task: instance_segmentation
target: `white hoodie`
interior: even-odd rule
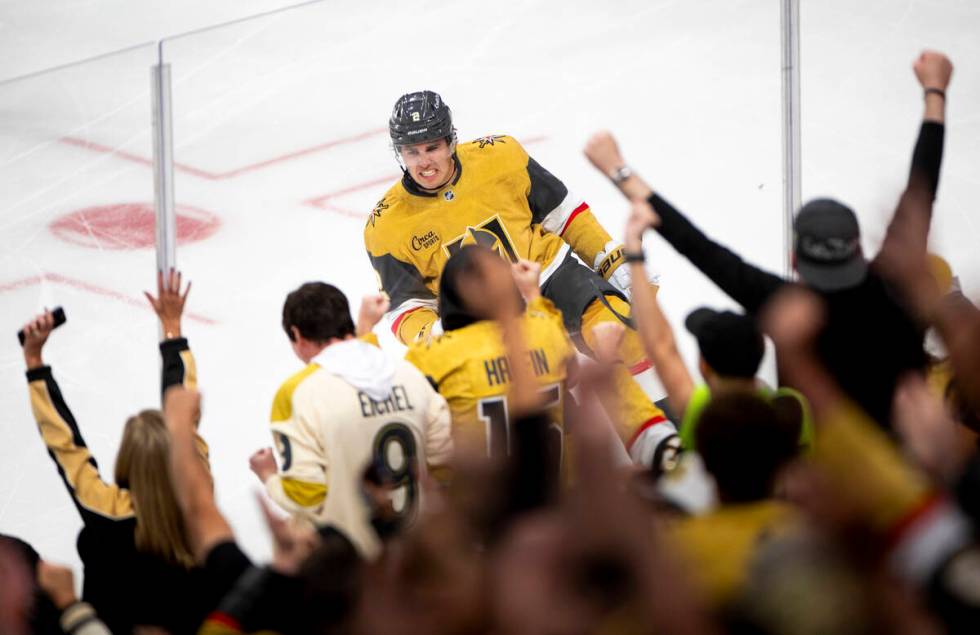
[[[356,338],[352,338],[328,346],[311,360],[326,371],[339,377],[377,401],[383,401],[390,393],[395,375],[395,365],[391,358],[376,346]]]

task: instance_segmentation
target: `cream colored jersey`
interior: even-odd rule
[[[383,400],[376,400],[313,362],[283,383],[274,400],[271,418],[271,427],[281,463],[280,472],[265,482],[269,495],[283,508],[318,525],[332,525],[349,537],[363,555],[373,558],[378,552],[381,544],[370,523],[370,512],[362,487],[364,471],[372,462],[383,477],[394,483],[393,501],[396,510],[409,521],[416,513],[421,497],[419,480],[429,465],[436,466],[447,463],[452,451],[451,422],[447,403],[431,386],[423,375],[409,363],[398,360],[390,393]]]

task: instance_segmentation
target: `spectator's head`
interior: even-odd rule
[[[118,485],[129,490],[137,520],[135,539],[137,549],[160,557],[167,561],[189,567],[194,563],[194,559],[182,514],[175,498],[169,467],[169,437],[162,414],[159,410],[145,410],[129,418],[125,426],[115,465],[115,479]]]
[[[855,213],[849,208],[832,199],[814,199],[801,208],[794,221],[795,238],[794,253],[795,266],[805,284],[819,291],[830,292],[849,288],[860,284],[867,274],[868,264],[863,255],[860,240],[860,230]]]
[[[443,330],[448,331],[459,329],[481,320],[491,319],[491,316],[485,315],[467,305],[460,290],[461,280],[464,276],[471,277],[478,274],[480,265],[476,257],[481,253],[489,254],[498,259],[497,253],[488,247],[479,245],[465,245],[450,257],[443,269],[440,281],[439,298],[439,313]],[[513,281],[508,266],[501,266],[499,274],[506,276]],[[514,293],[520,299],[520,293],[514,283]]]
[[[282,325],[298,357],[307,363],[326,346],[336,341],[354,337],[355,329],[347,299],[343,293],[334,286],[321,282],[310,282],[302,285],[288,295],[283,306]]]
[[[685,321],[685,326],[697,339],[701,357],[700,369],[710,387],[716,378],[731,379],[753,379],[757,372],[765,351],[764,339],[755,322],[751,317],[729,311],[718,312],[708,308],[699,308],[688,315]]]
[[[796,455],[798,446],[799,422],[786,422],[769,402],[753,391],[737,390],[714,395],[702,413],[695,432],[696,447],[701,455],[706,469],[715,478],[720,498],[725,503],[750,502],[771,497],[775,479],[781,467]]]
[[[302,564],[298,576],[303,583],[303,600],[307,609],[304,621],[309,628],[306,632],[326,633],[331,632],[347,632],[346,625],[357,607],[363,588],[363,562],[356,549],[346,536],[330,526],[319,528],[320,543]]]

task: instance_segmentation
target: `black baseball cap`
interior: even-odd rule
[[[729,377],[750,378],[754,377],[761,363],[765,348],[763,337],[752,317],[730,311],[716,311],[705,306],[691,312],[685,320],[685,328],[697,338],[701,355],[709,366],[720,375]]]
[[[832,199],[814,199],[801,208],[794,221],[795,239],[796,269],[807,285],[822,291],[835,291],[859,285],[867,275],[868,265],[861,250],[859,225],[855,213],[848,207]]]

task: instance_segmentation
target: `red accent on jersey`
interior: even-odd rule
[[[411,309],[407,310],[398,316],[393,323],[391,329],[393,333],[397,338],[398,335],[398,331],[403,319],[413,312],[421,309],[426,307],[419,306]]]
[[[560,237],[565,232],[577,215],[588,209],[589,207],[587,203],[583,202],[573,211],[559,233]]]
[[[219,611],[214,611],[209,615],[205,621],[215,624],[219,624],[239,632],[241,631],[241,625],[236,619],[231,616]]]
[[[944,497],[936,493],[928,495],[898,520],[893,526],[888,529],[886,537],[886,544],[890,547],[894,547],[904,539],[913,528],[942,508],[945,501]]]
[[[628,441],[625,448],[629,451],[634,443],[644,431],[654,426],[668,421],[664,415],[658,415],[653,417],[640,426],[634,433]]]
[[[637,375],[649,369],[653,368],[652,363],[647,359],[643,359],[637,363],[629,368],[630,375]]]

